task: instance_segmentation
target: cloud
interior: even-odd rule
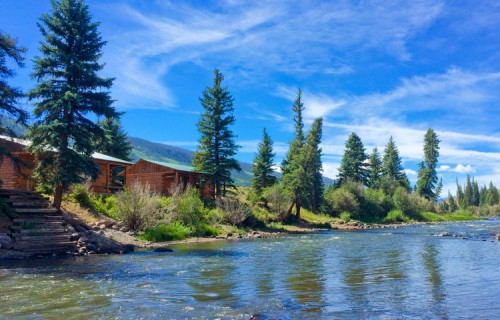
[[[336,179],[338,174],[338,170],[340,166],[340,163],[332,162],[323,162],[322,165],[323,171],[323,175],[327,177],[332,179]]]
[[[416,176],[417,174],[418,173],[414,170],[410,169],[405,169],[404,172],[408,175]]]
[[[420,32],[426,29],[443,13],[444,5],[442,1],[425,0],[408,2],[401,0],[379,3],[366,3],[362,5],[349,1],[324,2],[320,1],[260,1],[250,2],[226,1],[223,5],[216,2],[200,6],[191,6],[185,3],[160,2],[152,5],[132,7],[124,4],[96,5],[103,16],[113,13],[113,19],[106,23],[105,36],[108,41],[105,58],[109,72],[117,77],[113,95],[120,99],[120,106],[138,108],[172,108],[177,104],[172,91],[164,84],[173,67],[187,62],[209,70],[215,65],[223,69],[238,72],[240,81],[256,81],[254,75],[271,73],[304,74],[320,73],[332,75],[346,75],[355,71],[349,61],[357,62],[356,56],[372,50],[402,60],[410,60],[411,54],[407,48],[407,42]],[[335,101],[329,101],[323,96],[317,103],[326,103],[335,109]],[[310,116],[320,116],[322,111],[315,109]],[[350,52],[353,58],[345,59],[343,52]]]
[[[461,164],[458,164],[453,168],[448,165],[442,165],[435,170],[438,172],[454,172],[463,174],[467,174],[476,172],[476,169],[472,166],[470,164],[465,166]]]

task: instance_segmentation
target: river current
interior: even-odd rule
[[[173,246],[173,253],[138,252],[126,255],[95,256],[64,259],[45,259],[25,261],[0,261],[0,318],[49,319],[282,319],[500,319],[500,241],[494,240],[494,235],[500,232],[500,219],[481,221],[408,226],[400,228],[358,231],[327,231],[318,233],[229,242],[223,241]],[[442,232],[451,232],[455,237],[435,236]]]

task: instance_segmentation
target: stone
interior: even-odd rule
[[[74,241],[78,240],[81,236],[81,235],[82,234],[78,233],[74,232],[76,233],[72,233],[70,239],[70,241]]]
[[[126,227],[124,226],[120,228],[119,231],[124,232],[129,232],[130,230]]]
[[[438,236],[443,237],[448,237],[452,236],[452,234],[448,232],[441,232],[443,233],[439,233]]]
[[[170,248],[162,247],[160,247],[155,249],[152,251],[161,253],[166,252],[172,252],[174,251]]]
[[[500,241],[500,233],[498,234],[496,234],[496,240],[499,241]]]
[[[8,235],[4,233],[0,233],[0,244],[2,249],[4,249],[9,250],[13,248],[12,240],[11,239]]]
[[[96,231],[100,230],[100,229],[99,225],[94,225],[92,228],[92,230]]]
[[[99,226],[99,230],[105,230],[107,228],[106,224],[100,224]]]
[[[87,236],[80,236],[79,240],[78,241],[79,243],[88,242],[89,240]]]
[[[120,229],[118,225],[117,224],[113,224],[111,228],[114,230],[119,230]]]

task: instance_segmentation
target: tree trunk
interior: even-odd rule
[[[300,223],[300,211],[301,209],[300,200],[297,200],[296,203],[296,218]]]
[[[58,184],[55,189],[54,200],[53,206],[58,210],[60,210],[62,199],[64,189],[62,184]]]
[[[296,199],[294,199],[289,207],[287,211],[286,217],[289,217],[290,216],[294,205],[295,205],[296,201]]]

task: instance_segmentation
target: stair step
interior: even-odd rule
[[[8,201],[8,202],[11,207],[18,208],[48,208],[49,204],[49,202],[47,201],[19,201],[15,200],[17,201]]]
[[[35,214],[53,214],[58,212],[57,209],[53,208],[15,208],[14,211],[16,213]]]
[[[55,234],[35,235],[23,235],[15,234],[14,237],[18,242],[21,241],[31,241],[29,242],[37,241],[41,241],[45,243],[49,243],[61,241],[65,241],[63,240],[69,241],[71,236],[67,233],[63,233],[59,234]]]
[[[58,248],[69,248],[71,247],[76,248],[76,242],[72,241],[18,241],[14,244],[14,248],[18,250],[33,249],[40,249],[55,250]]]
[[[24,229],[19,226],[13,228],[11,229],[15,232],[12,234],[19,235],[32,235],[53,234],[57,234],[62,233],[69,234],[70,231],[67,228],[57,225],[50,226],[50,225],[43,228],[39,227],[38,225],[36,229]]]
[[[35,224],[46,223],[65,223],[64,218],[62,217],[44,217],[40,216],[42,217],[17,217],[13,219],[13,223],[16,224],[31,223]]]

